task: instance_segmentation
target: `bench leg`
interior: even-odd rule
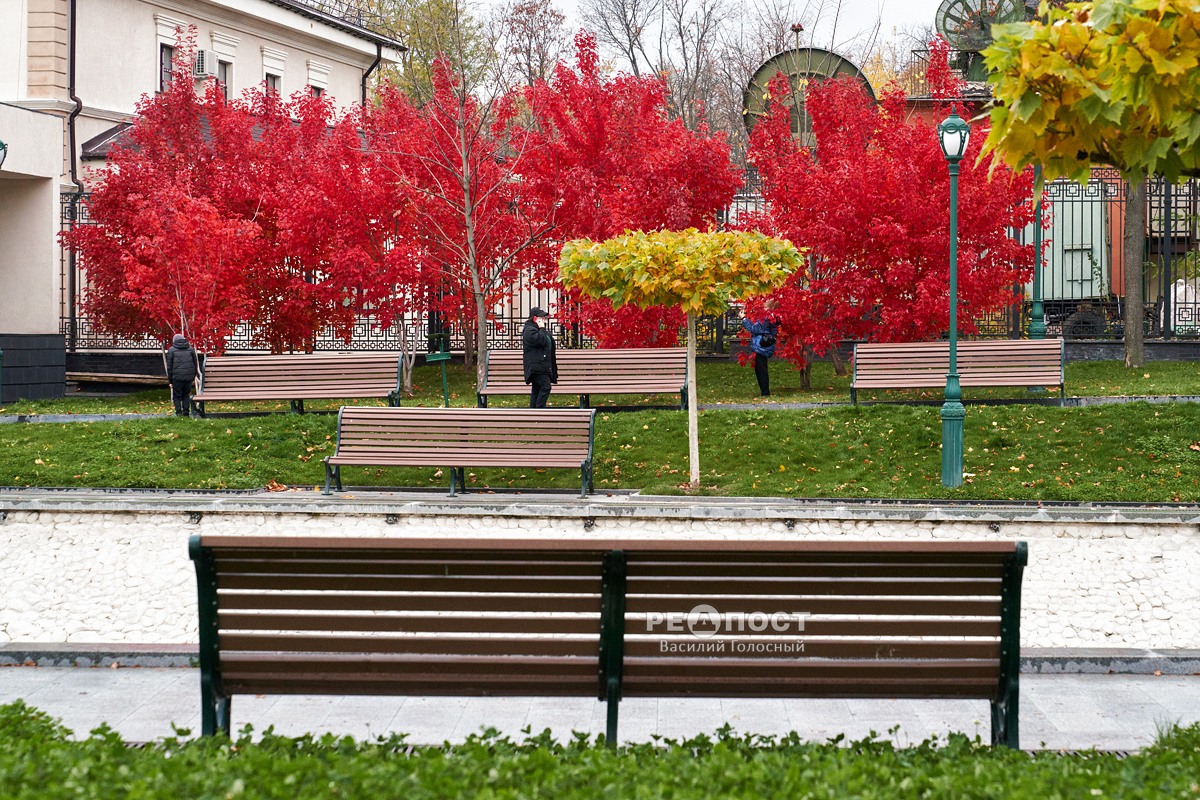
[[[579,397],[579,408],[590,408],[590,395],[581,394]]]
[[[852,404],[855,405],[857,404],[857,400],[856,389],[851,388],[850,393]]]
[[[991,703],[991,717],[992,737],[991,742],[993,746],[1003,745],[1015,749],[1019,749],[1019,725],[1018,721],[1019,701],[1018,694],[1014,687],[1007,692],[1006,696]]]
[[[297,413],[301,414],[305,413],[304,410],[303,400],[291,400],[290,403],[290,411],[293,413]]]
[[[616,748],[618,740],[618,724],[620,693],[620,681],[611,677],[607,683],[606,714],[606,745],[611,748]]]
[[[482,394],[477,394],[477,408],[487,408],[487,396]]]
[[[334,468],[327,463],[326,462],[325,467],[326,478],[325,482],[324,495],[331,495],[331,487],[333,479]]]
[[[198,415],[201,419],[205,417],[205,407],[204,401],[197,401],[193,400],[192,403],[197,416]]]
[[[586,498],[589,493],[593,491],[593,486],[592,463],[588,461],[581,464],[581,498]]]
[[[217,693],[212,676],[203,670],[201,677],[201,734],[205,736],[211,736],[216,734],[218,730],[223,731],[228,735],[231,731],[231,698]]]
[[[687,395],[686,388],[680,390],[680,410],[685,411],[687,410]]]
[[[449,496],[453,497],[457,496],[456,487],[465,491],[465,476],[463,468],[450,467],[450,491]]]

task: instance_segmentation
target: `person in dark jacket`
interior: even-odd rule
[[[778,334],[778,322],[769,318],[754,322],[743,318],[742,323],[743,328],[751,334],[750,347],[754,355],[754,369],[761,395],[765,397],[770,397],[769,376],[769,359],[774,355],[776,348],[776,338]],[[769,313],[775,307],[771,305],[766,308]]]
[[[166,352],[165,359],[167,376],[169,380],[176,416],[190,416],[190,391],[197,374],[196,354],[183,334],[174,334],[172,345]]]
[[[538,307],[534,307],[522,330],[523,366],[524,381],[531,386],[530,408],[545,408],[551,391],[551,385],[558,382],[558,372],[554,340],[548,329],[549,313]]]

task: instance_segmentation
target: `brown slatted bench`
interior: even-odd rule
[[[306,538],[197,535],[189,541],[198,581],[202,733],[230,732],[233,694],[329,694],[415,696],[594,696],[607,703],[607,742],[615,745],[621,697],[974,698],[991,702],[992,743],[1018,747],[1020,593],[1027,550],[1025,542],[569,540],[350,538]]]
[[[559,378],[551,394],[579,395],[579,407],[589,407],[591,395],[657,394],[678,393],[680,397],[680,409],[686,408],[687,357],[685,348],[632,348],[620,349],[556,350]],[[479,407],[486,407],[490,395],[529,395],[530,387],[523,379],[523,357],[521,351],[498,350],[489,352],[486,357],[484,382],[477,392]]]
[[[206,358],[199,391],[191,398],[198,415],[204,416],[204,404],[208,401],[289,400],[292,411],[302,412],[305,399],[384,398],[392,405],[398,403],[401,386],[399,354],[392,352],[341,354],[329,353],[311,354],[215,356]]]
[[[333,483],[342,491],[341,466],[417,466],[449,468],[451,497],[456,495],[456,486],[465,489],[465,467],[556,467],[581,469],[581,497],[592,491],[592,458],[595,410],[587,409],[384,408],[346,406],[339,411],[335,454],[325,457],[326,481],[324,494],[330,494]]]
[[[961,387],[1019,387],[1056,387],[1060,388],[1060,405],[1065,398],[1065,345],[1062,339],[1038,340],[983,340],[961,341],[957,343],[957,364]],[[862,389],[934,388],[945,386],[949,362],[949,345],[947,341],[907,343],[857,343],[854,348],[851,402],[857,404],[857,390]]]

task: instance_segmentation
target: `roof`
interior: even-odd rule
[[[345,0],[266,0],[269,2],[297,13],[370,42],[403,50],[407,49],[403,44],[387,35],[375,32],[371,27],[382,27],[382,19],[379,15],[369,12],[358,3]]]

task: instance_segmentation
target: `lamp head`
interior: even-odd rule
[[[938,137],[942,150],[947,161],[953,164],[959,162],[965,154],[969,140],[970,128],[967,122],[956,113],[956,109],[952,105],[951,114],[945,120],[938,125]]]

